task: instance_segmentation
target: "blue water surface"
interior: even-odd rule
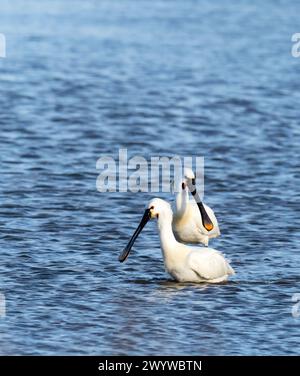
[[[10,354],[237,355],[300,354],[300,320],[291,315],[293,294],[300,293],[299,255],[300,197],[299,143],[300,60],[291,56],[291,36],[300,30],[299,20],[300,6],[299,1],[163,0],[82,1],[54,0],[0,0],[0,32],[6,35],[7,57],[0,61],[0,289],[6,299],[6,316],[0,318],[0,354]],[[210,285],[177,284],[165,273],[155,223],[149,224],[136,243],[131,257],[122,265],[117,258],[135,228],[151,193],[99,193],[96,189],[96,161],[102,155],[117,155],[119,148],[127,148],[130,155],[196,155],[205,157],[205,202],[215,209],[223,235],[210,244],[226,254],[237,273],[228,284]],[[172,200],[171,193],[159,196]]]

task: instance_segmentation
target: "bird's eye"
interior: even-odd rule
[[[150,210],[153,210],[154,208],[154,206],[152,206],[151,205]]]

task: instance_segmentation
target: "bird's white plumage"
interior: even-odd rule
[[[210,248],[201,248],[201,250],[198,249],[191,252],[188,257],[187,262],[189,266],[192,270],[196,272],[199,277],[205,280],[218,281],[219,279],[223,279],[224,275],[231,275],[235,273],[232,268],[222,254],[218,251],[214,249]]]
[[[201,215],[198,207],[194,199],[190,200],[187,185],[185,185],[185,189],[181,188],[177,194],[175,199],[173,223],[172,224],[175,237],[178,241],[186,243],[201,243],[207,246],[209,242],[209,239],[220,236],[220,231],[217,219],[212,209],[208,205],[203,204],[211,221],[212,221],[214,228],[210,231],[206,230],[203,225]],[[192,176],[190,173],[188,176]]]

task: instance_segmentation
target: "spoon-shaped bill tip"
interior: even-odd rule
[[[202,221],[202,223],[204,227],[207,231],[212,231],[214,227],[214,226],[200,198],[196,188],[196,182],[195,178],[193,178],[191,184],[189,181],[188,183],[188,187],[198,206],[200,213]]]
[[[212,231],[214,227],[214,226],[209,216],[208,215],[202,202],[198,202],[197,204],[200,211],[201,217],[202,219],[202,223],[204,227],[207,231]]]

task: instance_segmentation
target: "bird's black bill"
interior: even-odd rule
[[[209,231],[213,230],[214,226],[209,216],[208,215],[206,210],[200,198],[196,189],[195,179],[192,179],[192,183],[187,185],[196,202],[199,209],[201,215],[202,223],[204,227],[207,231]]]
[[[144,214],[136,230],[128,243],[122,252],[119,257],[119,260],[120,262],[124,262],[127,258],[135,241],[142,230],[150,218],[150,209],[146,209]]]

